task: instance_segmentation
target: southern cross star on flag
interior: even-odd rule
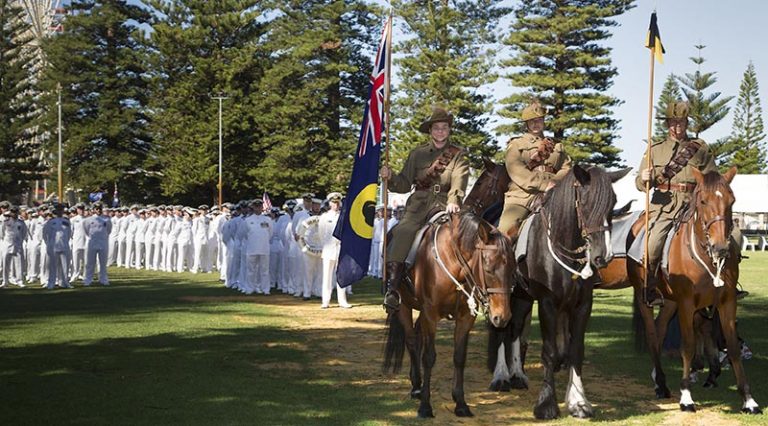
[[[385,97],[388,93],[390,78],[388,65],[392,22],[391,16],[385,24],[370,78],[371,82],[368,101],[365,110],[358,145],[356,149],[352,174],[340,219],[334,232],[334,236],[341,241],[341,245],[337,271],[338,284],[342,287],[346,287],[363,278],[368,268],[373,232],[381,142],[385,117]]]

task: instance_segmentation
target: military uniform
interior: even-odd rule
[[[700,139],[677,140],[669,136],[662,141],[654,141],[651,145],[651,161],[652,171],[650,183],[655,190],[650,200],[648,248],[648,265],[650,272],[648,282],[649,289],[656,289],[658,268],[661,260],[664,242],[673,225],[674,219],[690,202],[696,183],[692,170],[695,168],[705,174],[717,170],[713,157],[704,141]],[[688,118],[688,107],[686,102],[675,102],[670,104],[667,113],[667,118]],[[637,174],[636,183],[637,190],[645,191],[645,184],[642,179],[642,174]],[[640,171],[646,169],[648,164],[646,152],[639,167]],[[690,157],[686,161],[683,157]]]
[[[348,302],[346,290],[340,287],[337,282],[336,274],[340,249],[340,241],[333,236],[340,214],[339,210],[331,209],[319,216],[318,231],[322,244],[322,283],[321,308],[328,308],[334,287],[336,289],[338,305],[342,308],[352,308]],[[328,203],[337,203],[340,208],[342,198],[341,194],[334,192],[327,196]]]
[[[554,143],[551,152],[545,152],[541,150],[545,139],[531,133],[527,133],[522,136],[512,139],[507,145],[505,157],[505,165],[507,172],[511,179],[508,190],[505,194],[504,205],[498,228],[504,233],[516,232],[522,222],[530,213],[531,206],[538,195],[544,193],[550,183],[560,181],[571,168],[571,160],[565,152],[561,143]],[[523,111],[523,121],[545,117],[546,110],[540,105],[534,102]]]
[[[110,217],[101,214],[101,205],[96,208],[96,213],[83,220],[83,225],[84,231],[87,238],[86,250],[85,273],[83,280],[85,286],[89,286],[92,282],[97,260],[99,269],[99,283],[105,286],[109,284],[107,273],[107,259],[109,244],[109,236],[112,230],[112,225]]]
[[[69,219],[60,215],[61,211],[61,206],[56,207],[57,215],[53,218],[46,222],[43,228],[43,237],[45,244],[48,261],[47,284],[47,289],[53,289],[59,279],[63,288],[70,288],[69,277],[69,263],[71,255],[70,250],[70,241],[72,237],[71,225]]]
[[[446,140],[442,148],[437,148],[433,141],[418,147],[411,151],[400,173],[391,176],[389,180],[389,190],[393,192],[404,193],[414,190],[408,199],[403,217],[392,231],[392,240],[387,249],[387,292],[384,303],[385,307],[394,310],[399,309],[399,295],[397,291],[404,274],[404,263],[416,233],[436,211],[445,210],[448,204],[460,205],[464,197],[468,181],[469,168],[464,149]],[[421,124],[419,130],[423,133],[430,134],[434,123],[445,123],[452,124],[454,117],[442,108],[433,108],[432,116]]]

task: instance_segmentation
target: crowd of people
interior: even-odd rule
[[[95,277],[101,285],[109,286],[108,266],[167,272],[216,273],[226,287],[248,294],[268,294],[277,291],[305,299],[320,298],[322,308],[329,308],[332,294],[335,286],[339,307],[351,308],[347,299],[352,287],[342,289],[336,285],[336,269],[340,243],[333,235],[340,212],[342,197],[340,193],[331,193],[323,200],[310,193],[302,194],[301,201],[289,200],[280,208],[275,207],[265,210],[262,199],[223,204],[221,208],[202,205],[197,208],[177,205],[158,205],[106,208],[99,202],[88,205],[80,203],[70,208],[60,203],[46,204],[32,208],[16,206],[0,201],[0,269],[3,278],[0,286],[38,284],[47,289],[71,288],[77,280],[90,287]],[[383,215],[389,211],[388,229],[395,225],[402,210],[391,211],[379,206],[374,224],[374,236],[369,275],[380,278],[382,274]]]

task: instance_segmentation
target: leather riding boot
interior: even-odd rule
[[[649,265],[649,271],[655,271],[652,273],[648,273],[647,286],[645,290],[645,302],[647,306],[651,307],[660,306],[664,306],[664,301],[663,297],[658,290],[659,280],[656,271],[659,269],[654,265]]]
[[[401,299],[399,292],[399,287],[405,272],[405,266],[404,262],[387,262],[386,266],[387,280],[387,290],[385,295],[383,304],[386,310],[397,311],[399,310]]]

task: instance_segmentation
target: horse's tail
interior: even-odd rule
[[[383,371],[386,373],[390,372],[397,373],[401,370],[406,343],[406,339],[405,328],[401,322],[396,312],[392,312],[387,315],[386,325],[387,323],[386,342],[384,353]]]
[[[632,325],[634,340],[634,345],[636,352],[641,353],[647,351],[646,333],[644,321],[640,313],[640,305],[637,297],[633,297],[632,310]]]

